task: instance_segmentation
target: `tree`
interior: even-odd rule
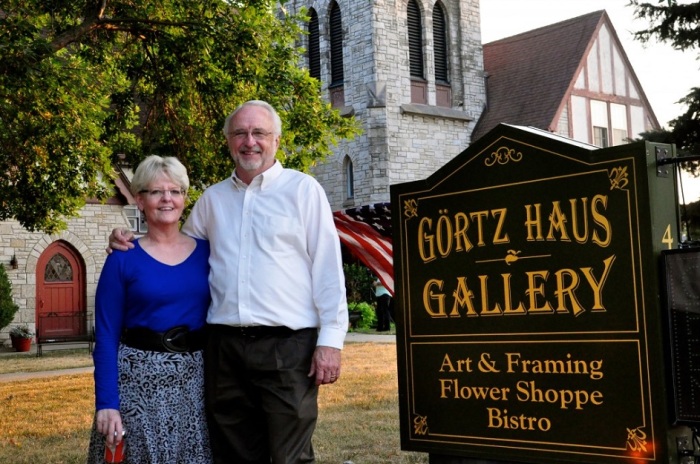
[[[359,130],[355,120],[342,117],[320,98],[319,83],[298,66],[300,49],[295,45],[302,32],[303,16],[288,15],[274,0],[223,0],[142,2],[131,0],[3,0],[0,4],[0,97],[0,220],[15,218],[27,229],[53,232],[65,226],[64,218],[76,215],[88,197],[106,198],[112,190],[104,175],[113,175],[112,167],[121,153],[133,166],[149,154],[177,156],[188,169],[196,198],[198,191],[230,174],[232,167],[221,129],[226,115],[241,102],[251,99],[265,99],[277,108],[283,120],[283,138],[278,158],[287,166],[304,171],[329,154],[337,140],[354,136]]]
[[[12,286],[5,269],[4,265],[0,265],[0,329],[4,328],[10,324],[14,318],[16,313],[19,309],[19,306],[14,301],[12,295]]]
[[[677,0],[658,0],[657,4],[633,0],[629,3],[634,6],[636,17],[649,20],[651,27],[647,30],[636,32],[635,37],[641,41],[646,42],[654,37],[663,42],[669,42],[675,49],[682,50],[700,49],[700,2],[694,2],[679,4]],[[700,155],[700,87],[694,87],[680,102],[688,106],[686,112],[670,122],[671,132],[671,141],[676,144],[681,153]],[[698,172],[698,162],[689,169],[693,172]]]
[[[370,269],[358,262],[356,263],[347,263],[343,265],[345,280],[347,301],[350,303],[355,303],[372,301],[374,293],[373,288],[373,283],[375,279]]]

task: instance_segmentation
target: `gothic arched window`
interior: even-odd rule
[[[343,49],[343,40],[341,12],[337,2],[333,1],[330,11],[330,50],[331,72],[330,94],[331,104],[335,107],[341,107],[345,105],[343,88],[344,80]]]
[[[410,75],[415,78],[424,78],[423,51],[421,12],[416,0],[409,0],[407,7],[407,15],[408,35]]]
[[[318,16],[315,10],[312,8],[309,12],[310,19],[308,26],[308,48],[307,53],[310,76],[319,80],[321,79],[320,52],[320,42],[319,23]]]
[[[414,103],[419,103],[423,104],[427,103],[427,85],[424,74],[423,47],[423,37],[422,28],[421,11],[416,0],[409,0],[407,7],[407,25],[408,33],[409,63],[411,82],[411,101]]]
[[[349,156],[346,156],[344,161],[345,179],[346,195],[346,199],[354,199],[354,170],[353,163]]]
[[[344,80],[343,55],[342,20],[340,9],[337,3],[334,0],[330,14],[330,20],[331,72],[331,86],[342,85]]]
[[[436,82],[447,84],[449,83],[448,66],[448,57],[447,34],[445,17],[443,9],[439,3],[436,3],[433,10],[433,30],[434,54],[435,76]]]

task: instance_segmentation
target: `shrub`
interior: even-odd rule
[[[364,301],[371,301],[374,293],[373,288],[373,283],[375,279],[371,271],[365,266],[361,264],[344,264],[343,267],[344,272],[347,298],[348,303],[356,303]]]
[[[369,329],[376,326],[376,315],[374,307],[370,304],[366,302],[353,302],[348,304],[348,311],[357,311],[361,313],[361,317],[359,321],[355,324],[355,328],[360,329]]]
[[[18,305],[14,303],[12,295],[12,287],[6,272],[4,266],[0,264],[0,329],[7,327],[13,320],[16,314],[19,309]]]

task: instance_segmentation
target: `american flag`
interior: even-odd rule
[[[394,295],[393,261],[391,231],[391,214],[390,203],[378,203],[340,211],[333,212],[336,227],[341,243],[347,247],[353,255],[369,268],[391,294]]]

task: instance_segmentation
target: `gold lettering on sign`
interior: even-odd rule
[[[453,373],[458,372],[467,372],[471,373],[473,370],[472,363],[472,359],[470,358],[452,360],[448,354],[445,354],[444,358],[439,370],[440,373],[447,372]]]
[[[418,253],[424,264],[440,259],[444,259],[455,253],[468,253],[477,248],[489,247],[495,245],[507,245],[511,243],[511,231],[507,230],[508,208],[498,208],[483,210],[451,212],[448,208],[440,208],[435,216],[423,216],[419,219],[416,239]],[[561,201],[556,200],[547,205],[539,203],[523,205],[525,215],[522,229],[528,242],[554,242],[586,244],[590,242],[602,248],[608,247],[612,241],[612,225],[606,216],[608,204],[608,196],[599,194],[592,197],[572,198]],[[520,250],[509,249],[504,260],[507,265],[530,256],[522,256]],[[418,217],[415,199],[412,204],[405,203],[404,216]],[[546,257],[541,254],[535,257]]]
[[[408,200],[404,201],[404,215],[405,215],[407,219],[409,219],[413,217],[417,217],[418,214],[417,209],[418,209],[416,200],[414,199],[410,199],[412,200]]]
[[[423,262],[428,263],[438,258],[446,258],[452,253],[470,252],[474,247],[485,247],[491,245],[509,244],[510,240],[509,234],[505,230],[507,211],[504,207],[490,210],[483,210],[467,212],[460,211],[451,216],[448,209],[439,209],[437,219],[427,216],[420,219],[418,225],[418,252]],[[493,233],[489,235],[489,229],[493,229]]]
[[[627,428],[628,435],[627,438],[627,445],[631,450],[636,452],[640,451],[645,452],[647,451],[647,439],[646,433],[641,430],[641,426],[636,428],[632,429]]]
[[[516,162],[521,161],[523,156],[521,152],[516,152],[516,150],[503,146],[497,149],[496,151],[491,153],[490,157],[485,159],[484,162],[485,165],[491,167],[497,163],[503,165],[504,165],[511,161]]]
[[[521,259],[544,258],[551,257],[551,254],[541,255],[535,255],[527,256],[521,255],[521,250],[515,250],[509,249],[506,254],[504,258],[491,259],[483,260],[477,260],[474,262],[478,263],[497,262],[501,261],[505,262],[509,266],[514,263]]]
[[[524,224],[527,234],[525,238],[529,241],[554,241],[571,242],[569,231],[570,229],[576,243],[585,244],[590,239],[593,243],[601,247],[607,247],[610,243],[612,238],[611,229],[611,224],[604,214],[607,208],[608,197],[604,195],[595,195],[590,200],[586,197],[578,199],[574,198],[568,200],[568,207],[564,207],[560,201],[553,201],[546,220],[544,219],[542,203],[524,205],[526,218]],[[589,225],[589,215],[593,224]],[[544,235],[545,226],[547,231]]]
[[[611,185],[609,190],[618,189],[623,189],[627,186],[629,182],[628,178],[627,167],[619,167],[611,169],[609,176]]]
[[[521,315],[528,314],[570,314],[578,317],[587,310],[593,312],[605,312],[606,308],[603,299],[603,291],[616,257],[612,255],[602,261],[602,270],[594,271],[592,267],[566,268],[555,270],[542,269],[526,271],[518,274],[504,273],[500,274],[500,282],[496,281],[491,287],[495,294],[489,294],[489,275],[475,275],[468,283],[468,276],[455,276],[454,287],[445,291],[445,280],[434,278],[427,280],[423,288],[423,308],[431,318],[448,318]],[[592,298],[591,308],[586,308],[581,305],[578,295],[583,293]],[[544,287],[551,277],[553,286]],[[513,279],[517,279],[518,283],[514,284]],[[520,289],[524,283],[525,289]]]
[[[428,420],[427,416],[416,415],[413,420],[414,430],[415,435],[424,435],[428,434]]]
[[[587,376],[592,380],[601,380],[604,376],[602,359],[586,361],[581,359],[576,359],[569,353],[566,354],[566,359],[532,359],[526,358],[519,352],[505,352],[506,373],[518,373],[530,375],[540,375],[544,374],[559,375],[583,375]],[[452,363],[446,364],[451,367]]]
[[[508,409],[501,410],[497,408],[487,407],[488,419],[488,423],[487,427],[492,428],[496,428],[518,430],[538,430],[544,432],[548,432],[551,428],[552,424],[550,419],[546,418],[540,418],[533,416],[525,416],[524,414],[516,415],[508,415]]]

